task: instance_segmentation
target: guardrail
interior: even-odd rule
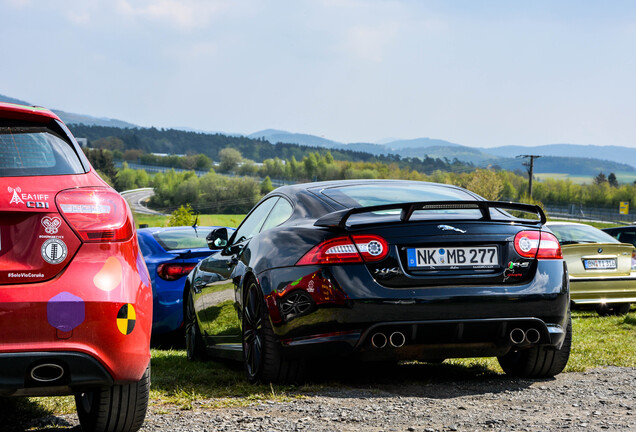
[[[550,218],[563,218],[572,220],[587,221],[593,221],[608,222],[624,224],[632,224],[636,222],[636,215],[632,214],[619,214],[618,209],[598,208],[592,208],[584,207],[572,204],[568,206],[554,206],[548,205],[544,207]]]

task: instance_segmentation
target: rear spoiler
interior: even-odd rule
[[[547,222],[546,216],[541,207],[534,205],[510,202],[490,201],[427,201],[425,202],[397,203],[365,207],[359,207],[332,212],[321,217],[314,223],[315,226],[331,228],[335,228],[346,229],[346,223],[350,216],[356,214],[387,210],[397,209],[401,209],[400,222],[408,222],[415,211],[424,210],[478,209],[483,217],[479,220],[491,221],[490,208],[514,210],[537,214],[541,221],[537,221],[526,219],[517,219],[521,222],[535,224],[542,226]]]

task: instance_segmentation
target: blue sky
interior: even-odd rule
[[[71,112],[115,118],[145,126],[178,127],[249,134],[267,127],[317,135],[344,142],[373,142],[387,138],[433,137],[471,146],[532,145],[563,143],[636,146],[636,1],[537,1],[527,2],[493,1],[342,0],[287,1],[239,0],[0,0],[0,94]]]

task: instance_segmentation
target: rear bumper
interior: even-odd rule
[[[387,356],[401,359],[488,356],[504,355],[516,344],[510,341],[510,331],[515,328],[536,329],[541,337],[534,343],[559,349],[563,341],[570,303],[567,275],[563,261],[540,261],[535,278],[527,283],[496,286],[452,286],[398,289],[385,287],[377,283],[365,269],[352,269],[356,266],[324,268],[310,266],[271,270],[258,276],[264,292],[274,329],[282,344],[290,352],[306,352],[314,345],[316,353],[358,353],[370,357]],[[283,304],[298,290],[304,290],[307,298],[311,298],[314,306],[297,315],[283,313]],[[405,344],[401,347],[390,347],[384,350],[372,349],[370,339],[376,331],[388,336],[397,331],[405,335]]]
[[[41,353],[69,353],[98,362],[105,371],[111,382],[121,383],[138,381],[142,376],[150,360],[150,336],[152,321],[152,292],[146,268],[133,237],[129,242],[105,244],[83,244],[64,272],[48,282],[0,286],[0,329],[11,329],[0,333],[0,355],[4,358],[37,356]]]
[[[485,357],[505,355],[512,348],[522,349],[538,345],[560,349],[565,339],[565,329],[559,325],[547,324],[537,318],[511,318],[505,319],[416,321],[412,322],[384,322],[375,324],[362,331],[348,331],[329,334],[314,335],[309,337],[281,340],[282,344],[288,354],[294,356],[356,355],[368,360],[425,360],[461,357]]]
[[[572,301],[577,304],[625,303],[636,302],[636,274],[632,273],[632,275],[624,277],[608,277],[570,278],[571,296]]]
[[[114,380],[101,363],[91,356],[82,353],[72,352],[30,352],[26,353],[0,353],[0,396],[43,396],[75,394],[84,390],[100,386],[112,385]]]

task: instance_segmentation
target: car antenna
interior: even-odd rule
[[[195,231],[195,233],[197,236],[198,238],[198,233],[197,228],[199,212],[197,210],[197,212],[194,223],[192,226],[192,227]]]

